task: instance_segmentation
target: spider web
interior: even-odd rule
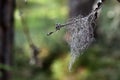
[[[70,36],[68,43],[70,45],[71,53],[71,59],[69,65],[69,70],[71,70],[73,64],[79,55],[81,55],[89,46],[95,39],[94,36],[94,26],[96,22],[95,19],[96,21],[95,13],[97,12],[91,12],[88,16],[84,17],[83,18],[80,14],[78,17],[68,21],[68,22],[72,24],[68,25],[66,25],[67,30]]]
[[[94,28],[96,24],[97,14],[98,16],[98,11],[99,11],[101,7],[102,2],[101,0],[97,2],[97,8],[94,8],[96,9],[90,12],[92,13],[90,13],[86,16],[85,17],[81,15],[78,16],[74,18],[69,19],[65,24],[56,24],[56,30],[47,34],[48,36],[52,34],[58,30],[59,30],[63,27],[66,27],[67,29],[68,34],[69,32],[70,37],[68,41],[67,41],[70,46],[71,55],[71,59],[69,65],[69,71],[71,71],[72,66],[77,58],[83,53],[84,53],[86,49],[90,46],[95,39],[94,36]]]
[[[94,28],[96,24],[96,20],[98,15],[98,12],[101,8],[102,2],[101,0],[97,2],[97,8],[94,9],[96,10],[94,10],[86,16],[84,17],[80,15],[78,17],[68,20],[69,25],[66,25],[67,30],[70,36],[69,40],[68,41],[69,46],[70,44],[71,54],[71,59],[69,65],[69,71],[71,71],[72,66],[77,58],[83,53],[84,53],[87,48],[91,45],[94,40],[95,42],[94,33]]]

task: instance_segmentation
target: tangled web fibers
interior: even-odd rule
[[[75,61],[78,56],[79,58],[79,54],[80,56],[89,46],[95,39],[94,38],[94,32],[95,18],[95,12],[91,12],[88,16],[84,17],[81,17],[80,15],[76,18],[73,19],[67,22],[71,23],[70,25],[66,25],[67,30],[70,35],[70,40],[69,38],[68,44],[70,45],[71,53],[71,60],[69,66],[69,70],[71,70],[72,66]]]
[[[84,52],[91,44],[95,39],[94,36],[94,28],[96,23],[96,19],[97,17],[98,11],[101,7],[102,2],[98,2],[100,3],[97,3],[98,7],[86,16],[84,17],[80,15],[74,18],[72,18],[69,20],[64,24],[56,24],[56,31],[48,33],[48,36],[52,34],[58,30],[59,30],[63,27],[66,27],[68,32],[70,36],[69,40],[68,41],[69,46],[70,44],[71,54],[71,59],[69,65],[69,70],[71,71],[72,66],[75,61],[77,57],[83,53],[84,53]]]
[[[77,17],[70,20],[69,19],[67,24],[68,24],[70,25],[66,25],[67,30],[70,35],[70,40],[69,38],[68,44],[70,45],[71,53],[71,59],[69,65],[69,71],[71,71],[72,66],[75,61],[79,55],[81,55],[91,44],[95,39],[94,36],[94,29],[96,22],[97,15],[99,10],[101,7],[102,1],[101,1],[97,3],[97,8],[87,15],[88,16],[83,17],[80,15]]]

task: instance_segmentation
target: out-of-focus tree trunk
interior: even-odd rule
[[[0,0],[0,65],[5,66],[11,67],[12,63],[13,49],[14,31],[14,29],[13,25],[14,17],[13,19],[14,14],[15,0]],[[10,80],[11,76],[11,71],[7,70],[5,69],[7,68],[2,68],[4,67],[0,68],[0,74],[1,72],[0,80]]]
[[[80,14],[83,16],[85,16],[89,14],[92,9],[93,3],[94,5],[95,0],[69,0],[69,2],[70,14],[69,13],[70,17],[74,17]]]
[[[92,11],[94,3],[96,3],[94,2],[98,0],[69,0],[69,11],[70,9],[69,14],[70,19],[71,17],[75,17],[79,15],[86,16]],[[95,33],[95,38],[97,36],[96,31],[95,29],[94,35]],[[70,35],[65,35],[68,36]]]

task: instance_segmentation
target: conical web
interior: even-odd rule
[[[77,57],[85,51],[94,40],[94,29],[93,25],[95,24],[95,12],[92,12],[92,13],[85,17],[78,16],[78,17],[73,20],[71,20],[71,24],[72,23],[74,24],[67,25],[67,30],[70,35],[70,40],[69,38],[68,44],[70,45],[71,53],[71,59],[69,67],[69,71],[71,69],[72,65]]]
[[[99,6],[88,15],[84,17],[80,15],[74,18],[72,18],[69,20],[64,24],[56,24],[56,31],[61,29],[62,27],[66,27],[68,32],[70,36],[69,40],[68,41],[69,46],[70,44],[71,54],[71,60],[69,64],[69,70],[71,70],[72,66],[76,59],[80,55],[86,50],[95,39],[94,38],[94,28],[96,23],[97,13],[98,15],[98,10],[99,10],[101,6],[101,2],[97,3],[97,5]],[[51,32],[47,35],[50,35],[55,32],[54,30],[54,32]]]

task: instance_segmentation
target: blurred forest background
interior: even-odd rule
[[[76,16],[81,13],[81,14],[85,16],[90,12],[91,8],[91,6],[95,0],[28,0],[28,4],[25,4],[23,0],[16,0],[16,8],[14,16],[15,20],[14,19],[15,31],[15,40],[14,38],[15,44],[13,57],[13,65],[9,67],[2,64],[0,64],[0,68],[13,72],[11,74],[11,80],[120,80],[120,3],[117,2],[117,0],[106,0],[102,8],[95,32],[95,36],[96,40],[89,48],[84,54],[79,57],[73,66],[72,72],[69,72],[68,67],[68,66],[70,59],[70,50],[68,45],[65,40],[66,36],[65,35],[66,33],[64,28],[54,34],[50,36],[45,35],[49,32],[54,30],[55,28],[55,23],[64,23],[69,17],[73,17]],[[29,27],[30,35],[34,44],[38,47],[40,51],[38,55],[37,56],[37,63],[34,62],[33,58],[33,54],[25,35],[24,30],[23,32],[24,27],[21,21],[21,17],[19,15],[19,9],[22,10],[24,19],[26,21],[26,25]],[[1,78],[2,74],[0,71],[0,76]]]

